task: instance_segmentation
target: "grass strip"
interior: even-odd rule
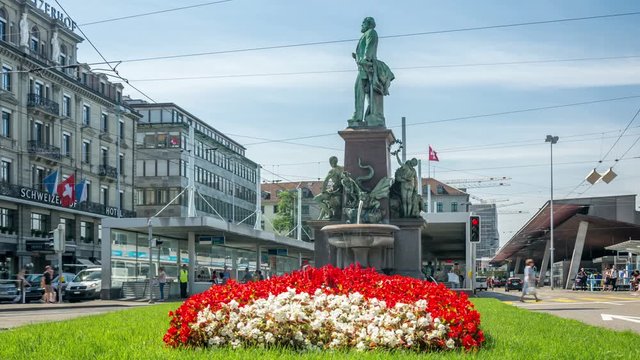
[[[316,352],[299,352],[286,349],[173,349],[165,348],[162,338],[168,326],[168,312],[178,307],[178,302],[130,309],[58,322],[30,325],[0,332],[0,359],[6,360],[21,359],[187,359],[258,359],[262,360],[281,359],[470,359],[631,359],[640,359],[640,335],[632,332],[621,332],[590,326],[574,320],[563,319],[547,314],[533,312],[504,304],[494,299],[473,299],[482,316],[482,327],[487,338],[487,344],[478,353],[467,353],[460,351],[422,354],[400,351],[379,351],[360,353],[354,351]]]

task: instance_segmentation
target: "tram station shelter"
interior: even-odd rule
[[[554,226],[554,287],[570,288],[580,267],[595,269],[599,272],[608,265],[612,265],[618,253],[608,247],[633,239],[640,239],[640,212],[636,211],[636,195],[612,196],[553,200]],[[523,274],[525,259],[532,258],[540,270],[540,284],[544,283],[550,259],[550,205],[548,201],[534,216],[525,223],[505,245],[501,247],[490,263],[496,265],[508,264],[508,269],[516,275]],[[611,263],[602,259],[612,259]]]
[[[163,267],[169,280],[177,281],[179,270],[184,263],[188,266],[189,273],[188,288],[190,294],[202,292],[211,286],[211,278],[214,272],[229,271],[231,279],[241,279],[247,267],[253,273],[260,269],[265,278],[293,271],[313,261],[313,244],[257,229],[247,225],[230,223],[222,219],[208,216],[186,217],[130,218],[115,218],[102,220],[102,299],[115,299],[124,297],[122,288],[138,284],[148,284],[149,270],[154,277],[159,267]],[[178,286],[171,286],[169,296],[178,295]],[[150,239],[151,237],[151,262],[149,258]]]

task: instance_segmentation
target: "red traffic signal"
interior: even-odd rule
[[[475,243],[479,243],[480,241],[480,216],[471,216],[470,219],[470,224],[469,235],[470,242]]]

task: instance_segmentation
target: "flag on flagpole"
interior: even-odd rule
[[[435,161],[439,162],[438,155],[437,157],[437,152],[433,150],[431,146],[429,144],[429,161]]]
[[[75,185],[75,196],[78,203],[80,203],[87,200],[87,181],[88,180],[84,179]]]
[[[44,185],[47,192],[51,194],[56,194],[59,180],[58,179],[58,171],[53,171],[43,179],[43,185]]]
[[[60,197],[62,206],[67,207],[71,206],[75,201],[75,190],[74,175],[71,175],[65,180],[60,183],[57,188],[57,192],[59,197]]]

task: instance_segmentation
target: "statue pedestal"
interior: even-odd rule
[[[338,132],[345,142],[344,163],[344,170],[349,172],[354,179],[361,176],[368,176],[370,171],[368,168],[361,168],[358,163],[359,159],[362,165],[369,165],[374,169],[374,174],[372,178],[362,182],[363,186],[369,191],[373,189],[383,177],[392,177],[391,170],[391,162],[389,152],[389,146],[396,140],[391,130],[383,128],[361,128],[359,129],[348,129]],[[388,198],[381,200],[381,208],[385,214],[383,223],[388,223],[389,213]]]
[[[424,279],[422,271],[422,247],[421,230],[426,222],[421,218],[403,218],[395,219],[395,218],[390,221],[401,229],[396,233],[396,237],[394,245],[393,255],[394,259],[394,274]]]

